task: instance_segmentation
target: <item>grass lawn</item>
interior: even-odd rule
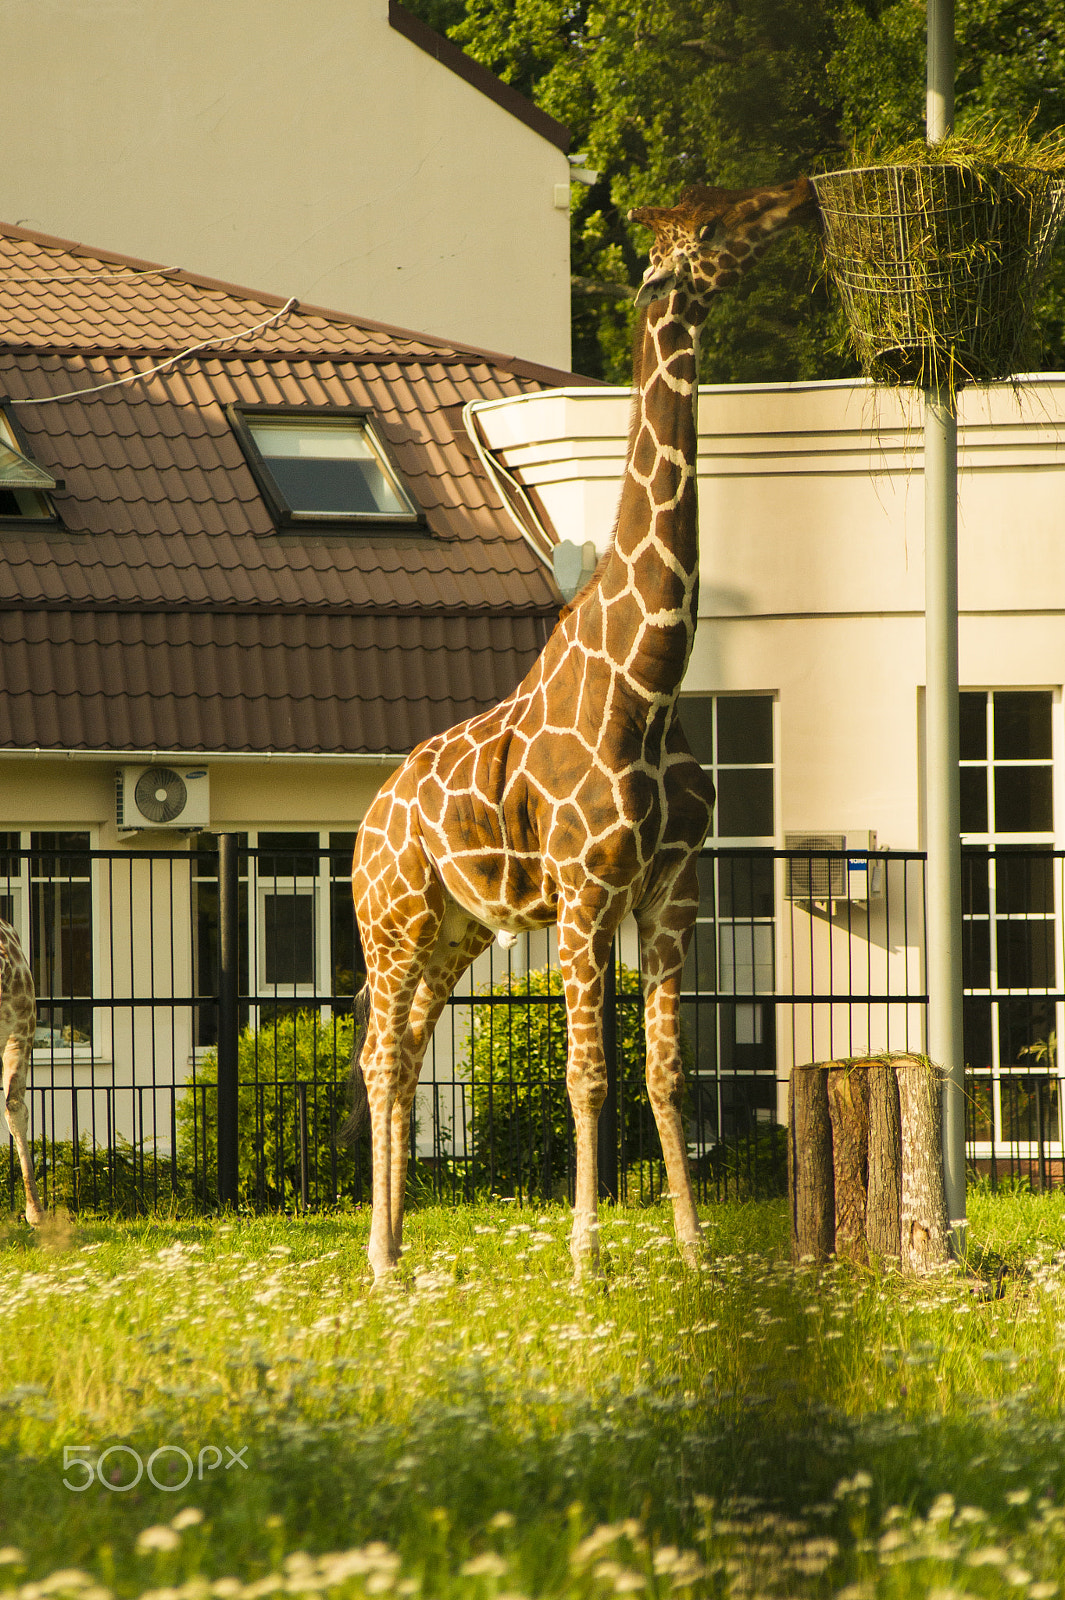
[[[953,1270],[919,1281],[843,1265],[791,1267],[783,1202],[710,1208],[707,1262],[697,1273],[680,1265],[665,1210],[607,1210],[602,1221],[610,1291],[572,1290],[563,1207],[424,1208],[411,1215],[402,1283],[371,1296],[364,1253],[369,1213],[325,1218],[53,1223],[38,1236],[12,1224],[0,1244],[0,1585],[29,1600],[53,1596],[244,1600],[269,1595],[651,1596],[1052,1597],[1065,1582],[1065,1197],[970,1196],[971,1255],[992,1288],[983,1295]]]

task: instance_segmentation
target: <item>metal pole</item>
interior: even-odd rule
[[[219,839],[218,887],[219,903],[219,986],[217,1072],[217,1111],[218,1199],[221,1207],[238,1203],[238,1049],[239,1018],[238,997],[238,896],[237,839],[235,834],[220,834]]]
[[[927,0],[927,37],[926,136],[929,143],[942,141],[954,130],[954,0]]]
[[[960,834],[957,508],[957,421],[954,395],[938,388],[925,391],[925,559],[926,707],[925,808],[927,839],[928,1054],[946,1073],[943,1091],[943,1164],[948,1223],[961,1222],[965,1216],[964,1054],[961,957],[962,921]],[[954,0],[927,0],[926,136],[929,143],[943,141],[954,129]],[[956,1250],[963,1243],[953,1230]]]
[[[925,397],[925,492],[926,672],[925,809],[927,869],[928,1054],[946,1073],[943,1090],[943,1148],[945,1195],[950,1224],[965,1217],[964,1055],[962,999],[962,903],[960,837],[957,510],[957,420],[950,395],[930,390]]]

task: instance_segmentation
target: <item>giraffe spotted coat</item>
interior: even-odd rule
[[[44,1220],[44,1214],[34,1177],[28,1141],[28,1110],[24,1098],[36,1027],[36,1000],[32,976],[17,934],[9,924],[0,919],[0,1048],[2,1052],[4,1107],[6,1120],[18,1153],[26,1196],[26,1219],[34,1227]]]
[[[369,1255],[376,1278],[395,1267],[401,1244],[410,1109],[431,1030],[459,976],[492,939],[556,924],[568,1024],[567,1085],[575,1122],[577,1166],[572,1251],[576,1273],[598,1270],[596,1128],[607,1085],[602,1033],[604,975],[616,930],[630,912],[639,926],[646,1023],[648,1092],[661,1139],[681,1251],[694,1259],[700,1236],[681,1117],[680,974],[698,907],[697,855],[712,818],[713,787],[690,753],[677,716],[677,699],[695,638],[698,594],[696,471],[697,336],[714,294],[735,282],[778,233],[812,213],[812,190],[801,181],[760,191],[687,190],[677,206],[633,213],[655,232],[650,264],[636,303],[646,308],[636,346],[634,415],[612,548],[591,583],[567,611],[526,678],[501,705],[422,744],[378,793],[360,828],[353,866],[353,889],[367,971],[367,1031],[360,1056],[373,1136],[373,1203]]]

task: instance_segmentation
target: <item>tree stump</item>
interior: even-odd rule
[[[919,1273],[948,1259],[948,1235],[942,1176],[940,1074],[925,1058],[907,1055],[798,1066],[792,1070],[789,1100],[789,1178],[793,1258],[823,1260],[833,1253],[861,1262],[874,1258],[897,1258],[905,1271]]]

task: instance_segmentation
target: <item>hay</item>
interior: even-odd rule
[[[1026,369],[1034,359],[1033,303],[1056,236],[1065,215],[1065,148],[1060,134],[1034,145],[1023,130],[1011,139],[988,137],[902,147],[891,162],[824,174],[813,179],[823,222],[827,269],[841,295],[856,353],[865,374],[879,382],[957,389],[967,382],[990,382]]]

